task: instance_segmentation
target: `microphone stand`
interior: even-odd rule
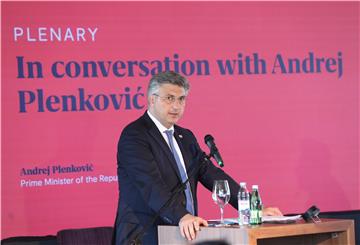
[[[179,197],[179,195],[178,194],[185,190],[186,186],[186,185],[189,181],[200,168],[202,164],[210,162],[210,158],[213,157],[213,152],[212,150],[208,156],[204,151],[201,157],[200,164],[196,164],[189,172],[188,177],[185,181],[178,184],[175,189],[171,194],[169,198],[161,207],[150,222],[147,223],[136,236],[132,239],[130,244],[133,245],[140,245],[142,244],[141,239],[149,228],[153,225],[163,211]]]

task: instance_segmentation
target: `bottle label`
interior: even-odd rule
[[[260,210],[251,210],[250,213],[250,224],[253,225],[257,225],[262,223],[262,211]]]
[[[239,225],[245,225],[249,224],[250,214],[250,205],[249,200],[238,200],[238,204],[239,220]]]
[[[262,210],[259,210],[258,213],[258,223],[261,224],[262,222]]]
[[[240,200],[238,201],[239,209],[241,210],[245,209],[249,209],[250,207],[250,205],[249,200]]]

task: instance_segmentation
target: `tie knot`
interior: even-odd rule
[[[165,132],[168,137],[172,137],[173,135],[173,130],[165,130]]]

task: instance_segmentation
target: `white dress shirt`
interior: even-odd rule
[[[147,113],[151,119],[155,124],[170,148],[170,145],[167,136],[165,132],[167,130],[173,130],[174,133],[174,126],[170,127],[172,128],[167,128],[158,121],[148,110]],[[181,151],[175,138],[173,134],[173,141],[175,149],[180,159],[181,164],[185,171],[186,175],[188,175],[187,174],[183,158]]]

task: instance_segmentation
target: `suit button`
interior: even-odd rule
[[[185,200],[184,200],[181,202],[184,207],[186,204]]]

